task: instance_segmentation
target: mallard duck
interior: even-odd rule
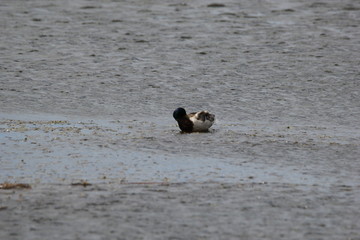
[[[184,108],[178,108],[173,112],[173,116],[178,123],[180,129],[184,132],[190,133],[191,132],[206,132],[213,124],[215,120],[215,115],[211,114],[207,111],[203,111],[195,112],[187,114]]]

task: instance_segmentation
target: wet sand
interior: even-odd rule
[[[360,70],[360,4],[356,1],[222,1],[220,5],[207,1],[54,1],[36,0],[32,1],[1,1],[0,6],[0,183],[30,183],[31,189],[0,189],[0,239],[42,239],[50,236],[60,239],[360,239]],[[210,133],[180,134],[171,112],[180,105],[191,111],[206,109],[216,114],[217,121]]]

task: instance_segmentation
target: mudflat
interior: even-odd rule
[[[338,1],[213,1],[81,1],[15,1],[3,0],[0,4],[0,239],[9,239],[112,239],[360,239],[360,23],[360,3],[354,0]],[[184,107],[189,111],[208,110],[216,115],[216,122],[209,133],[181,134],[171,113],[178,107]]]

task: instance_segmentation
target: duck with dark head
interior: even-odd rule
[[[207,111],[203,111],[195,112],[187,114],[184,108],[177,108],[173,113],[173,115],[174,119],[178,122],[179,128],[184,132],[190,133],[193,132],[207,132],[209,129],[213,124],[215,120],[215,115],[210,113]]]

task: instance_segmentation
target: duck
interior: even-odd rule
[[[213,124],[215,120],[215,115],[210,113],[207,111],[203,111],[195,112],[187,114],[185,109],[180,107],[176,109],[173,113],[174,120],[175,119],[178,123],[178,125],[181,131],[186,133],[197,132],[208,132],[209,129]]]

